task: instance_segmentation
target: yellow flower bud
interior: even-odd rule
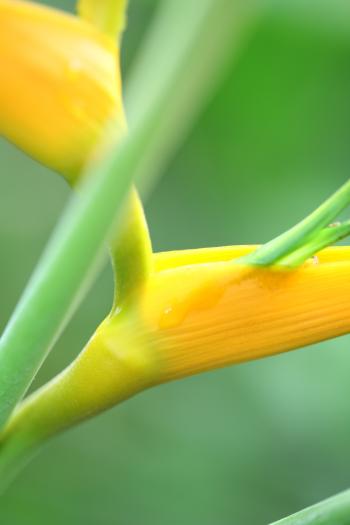
[[[276,266],[261,268],[236,263],[232,260],[253,251],[253,247],[234,248],[178,252],[156,256],[156,271],[149,281],[142,300],[141,317],[161,353],[163,382],[231,364],[258,358],[290,350],[348,333],[350,325],[350,247],[327,248],[292,271]]]
[[[154,270],[144,287],[138,307],[113,314],[104,321],[77,359],[57,377],[25,400],[11,419],[3,435],[3,458],[0,462],[0,471],[4,472],[14,462],[19,464],[44,441],[53,435],[118,403],[142,390],[168,381],[231,364],[272,355],[348,333],[350,324],[350,247],[329,248],[321,251],[316,258],[309,260],[297,269],[287,270],[280,267],[262,268],[235,263],[235,259],[256,249],[250,246],[172,252],[154,256]]]
[[[91,24],[77,17],[33,3],[14,0],[0,0],[0,133],[40,162],[64,174],[72,181],[88,158],[101,137],[101,133],[108,122],[113,122],[118,132],[122,133],[125,127],[122,101],[119,62],[119,50],[113,39],[97,29]]]

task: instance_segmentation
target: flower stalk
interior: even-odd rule
[[[156,24],[130,83],[131,133],[126,139],[119,70],[119,49],[116,43],[125,24],[125,0],[109,1],[82,0],[78,3],[81,19],[19,1],[0,0],[0,63],[8,72],[8,79],[0,87],[1,132],[34,157],[63,174],[72,185],[87,174],[66,213],[10,323],[0,341],[0,423],[4,423],[30,383],[81,294],[81,287],[91,276],[107,238],[110,243],[116,283],[113,308],[74,362],[62,373],[18,405],[0,437],[0,486],[4,487],[46,440],[150,387],[215,368],[275,354],[350,332],[350,248],[324,248],[349,234],[350,222],[329,225],[350,202],[350,181],[305,220],[262,247],[231,247],[153,255],[142,205],[131,185],[135,177],[147,187],[176,146],[212,85],[209,80],[223,65],[235,13],[230,0],[194,2],[181,23],[181,38],[173,32],[173,61],[161,53],[167,24],[179,10],[176,2],[168,1],[160,23]],[[348,494],[344,494],[278,523],[327,524],[349,511]],[[146,81],[157,48],[160,76],[145,93],[138,93]],[[8,46],[8,40],[14,36],[30,46]],[[40,115],[32,113],[37,98],[41,100]],[[42,60],[41,48],[46,41],[50,43]],[[56,126],[52,126],[47,114],[54,117]],[[27,92],[17,88],[22,80]]]
[[[317,254],[317,261],[309,260],[297,269],[287,271],[278,267],[262,268],[235,263],[245,254],[254,253],[255,247],[234,247],[154,255],[154,268],[139,300],[131,307],[113,312],[101,325],[76,360],[62,373],[29,397],[19,406],[3,432],[0,449],[0,478],[6,483],[16,469],[51,437],[121,402],[146,388],[215,368],[279,353],[341,335],[350,331],[350,247],[329,248]],[[229,259],[233,254],[237,259]]]
[[[115,317],[106,319],[98,329],[74,363],[47,385],[37,391],[35,395],[29,396],[15,412],[2,435],[0,445],[0,491],[3,490],[30,458],[49,438],[82,421],[100,413],[102,409],[110,408],[153,384],[158,374],[158,360],[155,356],[155,351],[144,332],[137,330],[133,315],[126,316],[122,313]]]
[[[73,196],[66,211],[13,315],[0,340],[0,425],[4,424],[18,402],[23,396],[50,349],[53,345],[96,272],[102,257],[104,241],[120,224],[122,207],[130,189],[131,182],[135,178],[148,188],[192,122],[196,112],[187,110],[194,106],[197,112],[205,100],[201,93],[208,95],[208,86],[214,87],[213,79],[217,77],[229,55],[228,38],[237,22],[236,5],[228,0],[206,0],[200,3],[191,3],[191,16],[186,12],[181,13],[183,21],[174,28],[168,12],[174,12],[175,4],[170,0],[163,5],[169,6],[169,11],[164,7],[157,24],[161,31],[157,31],[155,40],[149,39],[152,50],[155,42],[159,38],[157,48],[161,54],[164,48],[164,34],[171,33],[182,44],[177,48],[170,48],[173,54],[165,72],[156,70],[151,85],[142,59],[138,62],[135,78],[141,78],[149,101],[146,111],[139,109],[134,113],[129,136],[121,142],[117,148],[110,147],[120,141],[113,135],[107,137],[109,148],[89,165],[78,195]],[[243,4],[239,19],[243,28],[250,19]],[[214,29],[216,33],[215,47],[210,46]],[[217,27],[213,25],[213,20],[223,23]],[[185,79],[191,77],[191,90]],[[134,97],[136,108],[141,107]],[[201,72],[193,78],[193,71]]]

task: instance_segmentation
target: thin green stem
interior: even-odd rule
[[[248,264],[265,266],[269,266],[285,259],[289,255],[313,241],[322,229],[334,221],[342,210],[344,210],[350,203],[350,179],[335,193],[318,208],[306,218],[296,225],[271,241],[265,244],[252,253],[242,259]]]
[[[296,267],[303,263],[307,259],[311,257],[319,251],[341,240],[350,234],[350,222],[348,221],[336,225],[325,228],[318,233],[308,242],[278,261],[278,264],[289,267]]]
[[[269,525],[347,525],[350,521],[350,490],[343,492],[305,509]]]
[[[76,307],[91,279],[95,276],[104,251],[104,242],[121,217],[122,206],[130,189],[132,179],[136,177],[143,187],[149,187],[189,126],[203,101],[203,93],[208,94],[208,86],[213,87],[213,81],[223,64],[223,57],[228,56],[228,45],[233,28],[237,24],[236,3],[229,0],[191,0],[182,11],[178,9],[178,2],[168,0],[156,26],[159,31],[148,41],[154,43],[158,38],[152,69],[145,68],[150,52],[145,51],[145,58],[140,60],[134,76],[140,80],[139,92],[147,92],[147,99],[136,94],[134,99],[136,110],[133,114],[129,135],[119,147],[112,151],[97,165],[92,166],[79,193],[72,196],[67,208],[18,305],[0,341],[0,425],[4,424],[34,378],[38,369]],[[164,56],[164,49],[168,51],[167,66],[164,70],[156,68],[158,53]],[[169,14],[177,13],[176,24]],[[167,42],[167,34],[172,38]],[[179,45],[174,47],[177,38]]]

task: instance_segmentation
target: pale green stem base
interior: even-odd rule
[[[107,318],[75,361],[57,377],[26,399],[15,412],[1,436],[0,445],[0,489],[4,489],[31,457],[49,438],[82,421],[100,413],[156,383],[159,373],[159,361],[142,330],[137,331],[137,320],[131,315],[126,316],[123,312],[117,316]]]

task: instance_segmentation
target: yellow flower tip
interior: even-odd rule
[[[275,354],[341,335],[350,331],[350,248],[328,248],[296,270],[284,271],[274,268],[256,268],[235,264],[227,258],[230,252],[239,257],[239,252],[246,253],[250,247],[194,251],[169,255],[168,262],[177,260],[178,267],[166,267],[167,254],[161,256],[163,269],[155,273],[149,283],[142,304],[142,316],[153,335],[164,362],[162,382],[230,364]]]
[[[28,2],[13,0],[0,0],[0,68],[2,75],[0,86],[0,133],[36,159],[71,178],[75,177],[101,138],[101,134],[108,122],[112,122],[121,135],[124,131],[125,125],[122,101],[119,65],[119,51],[113,40],[87,22],[63,12]]]
[[[78,0],[78,11],[81,17],[95,25],[97,27],[102,31],[114,38],[120,36],[126,25],[126,16],[127,0]]]

